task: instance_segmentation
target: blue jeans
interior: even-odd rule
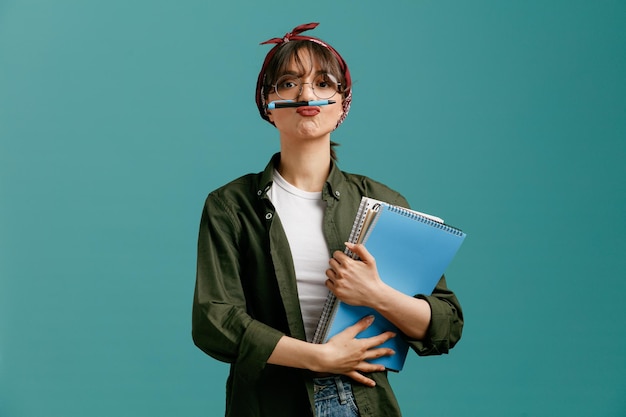
[[[353,396],[352,387],[350,383],[346,377],[333,376],[324,378],[314,378],[315,417],[359,417],[360,415]]]

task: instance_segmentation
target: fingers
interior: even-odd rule
[[[363,244],[354,244],[349,242],[345,242],[346,247],[358,257],[362,261],[366,263],[370,263],[375,261],[375,259],[369,252]],[[341,251],[335,251],[330,261],[332,267],[338,266],[350,261],[353,261],[354,259]]]
[[[375,315],[369,315],[359,320],[358,322],[351,326],[347,327],[344,331],[349,331],[348,333],[355,336],[367,329],[370,325],[371,326],[375,319]],[[372,347],[377,346],[396,336],[396,334],[390,331],[388,331],[372,337],[360,339],[368,342]]]
[[[328,279],[335,279],[337,276],[336,272],[331,268],[328,268],[325,273]]]
[[[397,335],[394,332],[388,331],[375,336],[364,338],[360,338],[359,341],[365,353],[363,359],[369,360],[379,358],[385,356],[390,356],[395,354],[395,350],[384,347],[378,347]],[[358,337],[356,336],[369,327],[374,322],[374,316],[367,316],[360,320],[354,325],[347,328],[342,332],[346,336],[353,339]],[[372,372],[381,369],[375,369],[369,371]]]
[[[397,335],[394,332],[388,331],[378,335],[366,338],[358,339],[365,345],[363,346],[366,351],[364,359],[369,360],[379,358],[385,356],[390,356],[395,354],[395,350],[380,346]],[[354,336],[355,337],[361,332],[371,325],[374,320],[374,316],[367,316],[351,327],[352,331],[359,331]],[[371,372],[382,369],[370,370]],[[362,328],[362,330],[358,330]]]
[[[376,349],[372,349],[368,350],[365,360],[358,365],[355,371],[352,371],[345,374],[356,381],[367,386],[374,387],[376,384],[374,380],[362,374],[363,373],[369,373],[382,372],[386,370],[385,366],[368,362],[366,361],[386,356],[390,356],[396,353],[392,349],[384,348],[380,348]]]
[[[347,257],[347,255],[343,252],[339,250],[335,250],[332,254],[332,258],[330,259],[334,259],[338,261],[342,259],[342,257]]]
[[[340,251],[335,251],[332,257],[329,262],[333,268],[334,267],[339,266],[346,262],[347,261],[352,259],[344,253]]]
[[[356,371],[352,371],[345,374],[343,374],[347,376],[359,383],[370,387],[375,387],[376,385],[375,381],[372,379],[367,377],[360,373]]]
[[[356,368],[356,370],[343,373],[347,376],[358,382],[367,386],[374,387],[376,384],[374,380],[362,374],[365,373],[372,373],[385,371],[386,369],[383,365],[368,363],[370,362],[362,361]],[[382,351],[392,351],[389,349],[379,349]],[[375,357],[385,356],[383,355],[379,355]]]
[[[397,335],[393,332],[389,331],[372,337],[361,339],[362,340],[366,341],[370,347],[371,348],[382,345],[384,343]]]
[[[388,348],[376,348],[372,349],[368,349],[364,358],[369,361],[370,360],[377,359],[386,356],[391,356],[395,355],[395,350]],[[385,369],[384,366],[373,365],[377,369],[372,369],[367,372],[381,371]]]
[[[351,270],[351,266],[350,262],[354,262],[354,260],[342,252],[340,251],[335,251],[332,258],[329,259],[329,268],[326,272],[326,276],[335,283],[334,281],[342,278],[347,271]]]
[[[361,261],[368,263],[374,261],[373,257],[366,248],[364,244],[354,244],[349,242],[345,242],[346,247],[360,258]]]
[[[362,332],[370,326],[373,322],[375,318],[372,314],[363,318],[353,325],[346,328],[344,331],[348,333],[351,338],[355,338],[358,334]]]
[[[342,332],[334,336],[328,343],[334,346],[339,346],[342,353],[351,352],[347,356],[357,360],[341,372],[357,382],[371,387],[375,386],[374,380],[362,374],[367,373],[380,372],[385,370],[384,366],[379,364],[371,363],[368,361],[395,354],[394,350],[386,347],[379,347],[384,343],[396,335],[392,332],[387,332],[371,337],[357,338],[357,335],[367,329],[374,322],[374,316],[370,315],[363,318],[353,325],[347,328]]]
[[[334,280],[335,279],[340,278],[337,272],[340,268],[342,264],[334,257],[329,260],[329,264],[330,268],[326,270],[326,275],[330,280]]]
[[[326,287],[331,291],[334,293],[336,291],[335,288],[335,280],[338,278],[336,272],[332,269],[327,269],[326,272],[327,279],[325,282]]]

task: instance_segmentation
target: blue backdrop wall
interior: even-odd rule
[[[406,416],[626,416],[626,358],[625,305],[626,235],[626,3],[622,1],[396,1],[392,3],[319,0],[314,3],[133,0],[0,0],[0,417],[197,416],[223,415],[226,367],[195,349],[190,338],[190,315],[195,269],[195,245],[200,212],[206,193],[239,175],[261,170],[278,145],[275,129],[259,118],[252,98],[256,76],[268,47],[257,44],[310,20],[322,22],[314,33],[340,50],[349,64],[355,81],[352,113],[335,135],[342,169],[367,174],[401,191],[415,208],[438,215],[467,232],[469,237],[446,275],[465,307],[465,337],[449,356],[422,358],[412,356],[403,372],[391,378]]]

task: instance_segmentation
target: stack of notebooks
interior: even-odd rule
[[[461,230],[445,224],[442,219],[363,196],[348,242],[364,244],[375,259],[380,277],[388,285],[410,296],[419,294],[430,295],[448,266],[456,254],[466,235]],[[349,305],[339,300],[330,292],[313,339],[313,343],[324,343],[335,335],[364,317],[370,315],[375,315],[374,323],[367,329],[359,334],[360,338],[372,337],[387,331],[394,331],[398,335],[382,345],[396,351],[395,355],[375,359],[370,362],[384,365],[388,370],[400,371],[404,365],[409,347],[398,329],[375,310],[366,307]],[[354,254],[346,248],[346,253],[356,259]]]

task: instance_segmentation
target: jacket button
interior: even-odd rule
[[[268,212],[265,216],[266,219],[269,220],[272,218],[272,213],[270,213]]]
[[[340,197],[340,192],[339,191],[335,191],[335,195],[336,197]]]

